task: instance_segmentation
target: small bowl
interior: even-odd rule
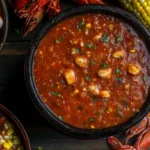
[[[56,127],[62,131],[75,137],[86,139],[96,139],[104,137],[113,136],[111,135],[117,134],[126,130],[130,128],[136,124],[145,117],[145,116],[150,110],[150,99],[149,101],[150,96],[148,95],[146,100],[140,111],[133,117],[127,121],[123,124],[117,126],[101,129],[84,129],[75,127],[60,120],[52,111],[42,100],[39,94],[35,84],[33,74],[32,72],[33,68],[34,58],[35,52],[39,44],[39,43],[48,31],[54,26],[58,23],[67,18],[77,15],[88,13],[97,13],[111,15],[125,21],[126,22],[134,28],[136,32],[140,34],[149,50],[150,50],[150,45],[149,47],[150,39],[150,35],[146,28],[132,15],[129,13],[121,9],[112,6],[94,5],[83,5],[85,6],[81,6],[64,11],[58,15],[56,16],[45,25],[32,44],[30,48],[26,57],[25,68],[25,78],[28,91],[34,103],[37,108],[48,121],[55,127]]]
[[[24,150],[31,150],[30,142],[27,134],[22,124],[21,123],[12,112],[11,112],[4,106],[0,104],[0,110],[4,115],[5,117],[6,115],[6,119],[7,117],[9,121],[13,124],[14,124],[15,130],[18,134],[20,138],[24,148]]]
[[[7,5],[5,0],[1,0],[0,3],[0,10],[1,10],[0,14],[1,12],[0,16],[2,17],[3,21],[3,25],[1,29],[0,30],[0,52],[3,47],[5,43],[7,37],[8,29],[8,16]]]

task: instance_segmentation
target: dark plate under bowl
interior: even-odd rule
[[[21,123],[12,112],[10,112],[7,108],[0,104],[0,112],[2,112],[10,122],[11,123],[14,125],[15,130],[19,136],[23,145],[24,149],[25,150],[31,150],[30,142],[27,134],[24,128]]]
[[[6,0],[1,0],[0,3],[0,16],[2,17],[3,21],[3,26],[0,30],[0,52],[2,48],[5,43],[7,37],[8,29],[8,14]]]
[[[146,101],[141,110],[136,115],[126,122],[124,124],[113,127],[111,127],[103,129],[83,129],[74,127],[60,120],[51,110],[42,100],[39,95],[35,84],[33,74],[32,72],[33,68],[34,58],[35,52],[39,44],[39,43],[48,31],[54,26],[58,23],[67,18],[76,15],[78,15],[86,13],[98,13],[110,15],[120,18],[126,22],[134,28],[136,32],[140,34],[148,48],[149,49],[150,49],[149,45],[150,41],[150,36],[148,32],[145,28],[135,17],[128,13],[127,12],[115,7],[110,6],[94,5],[84,5],[86,6],[81,6],[67,10],[61,13],[55,17],[46,24],[38,35],[37,37],[32,44],[27,55],[25,65],[25,78],[27,87],[30,95],[36,107],[49,122],[56,127],[66,133],[79,138],[90,139],[95,139],[110,136],[124,131],[128,129],[137,123],[149,112],[150,109],[150,105],[149,94]]]

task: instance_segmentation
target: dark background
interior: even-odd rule
[[[0,55],[0,102],[13,112],[17,116],[24,126],[29,136],[33,150],[36,150],[37,147],[40,146],[45,150],[108,150],[109,148],[106,139],[94,140],[84,140],[76,139],[62,133],[55,128],[50,125],[47,121],[37,110],[31,100],[29,96],[25,85],[24,76],[24,63],[26,54],[29,49],[30,44],[47,20],[46,21],[46,17],[38,26],[35,30],[26,37],[25,37],[20,33],[16,33],[16,29],[18,30],[22,24],[20,20],[16,18],[15,14],[13,12],[12,8],[8,6],[9,14],[9,30],[8,34],[7,41]],[[61,0],[61,6],[63,10],[69,8],[74,7],[77,5],[69,0]],[[108,4],[115,5],[120,7],[119,2],[115,0],[107,0]],[[121,138],[123,135],[117,135]]]

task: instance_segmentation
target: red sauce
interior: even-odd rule
[[[46,35],[40,43],[35,54],[33,71],[36,87],[42,99],[57,116],[64,121],[74,126],[82,128],[103,128],[117,125],[123,123],[138,112],[145,101],[150,82],[150,65],[150,57],[144,42],[134,30],[127,24],[121,20],[110,16],[98,14],[86,14],[78,16],[72,17],[65,20],[54,26]]]

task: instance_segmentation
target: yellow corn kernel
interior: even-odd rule
[[[74,94],[78,94],[79,92],[80,91],[76,89],[74,92]]]
[[[89,29],[91,29],[91,24],[89,22],[87,25],[86,23],[86,28]]]
[[[11,148],[13,145],[12,141],[9,140],[8,143]]]
[[[106,27],[106,24],[104,22],[103,27]]]
[[[60,85],[58,85],[57,88],[60,89]]]
[[[86,92],[86,88],[83,88],[83,91]]]
[[[135,49],[131,49],[130,51],[131,53],[135,53],[137,51]]]
[[[113,109],[112,108],[108,108],[109,112],[113,112]]]
[[[8,150],[12,147],[6,142],[3,144],[3,148],[7,149]]]
[[[93,125],[90,126],[92,127],[90,128],[95,129],[95,126]]]
[[[111,23],[109,26],[110,31],[111,30],[113,30],[113,26],[114,27]]]

